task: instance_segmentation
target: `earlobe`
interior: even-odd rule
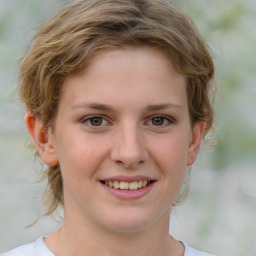
[[[40,156],[42,160],[46,165],[53,166],[58,164],[58,160],[55,148],[54,141],[54,137],[50,130],[43,125],[42,121],[33,115],[32,112],[28,112],[25,117],[25,120],[28,131],[30,134],[32,138]]]
[[[188,153],[187,166],[191,166],[195,161],[199,151],[203,137],[206,124],[206,122],[202,121],[200,121],[195,123],[192,132],[192,136],[190,144],[188,149]]]

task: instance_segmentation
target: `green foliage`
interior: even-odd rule
[[[210,45],[216,65],[218,91],[215,105],[216,113],[217,146],[212,158],[212,166],[219,170],[229,165],[238,161],[249,161],[255,163],[255,157],[248,157],[255,154],[256,148],[256,116],[255,112],[256,108],[256,89],[255,91],[256,77],[255,73],[256,67],[255,61],[256,51],[256,33],[255,29],[256,19],[256,7],[248,0],[242,2],[238,0],[229,0],[225,1],[217,0],[213,1],[207,0],[177,0],[173,2],[179,6],[194,19],[196,24],[203,36]],[[1,83],[0,89],[1,95],[1,106],[8,98],[8,94],[15,86],[15,79],[20,59],[28,46],[31,38],[37,27],[57,9],[61,6],[65,4],[67,0],[53,2],[49,0],[42,1],[36,0],[14,0],[10,1],[4,0],[1,4],[0,35],[1,44],[0,53],[1,56],[0,61],[1,69],[4,74],[0,72],[1,80],[3,81],[7,80],[7,83]],[[14,79],[10,80],[3,78],[7,72]]]
[[[256,91],[255,87],[256,81],[256,64],[255,60],[256,52],[256,32],[255,28],[256,20],[256,8],[249,0],[245,1],[231,0],[224,1],[218,0],[214,1],[206,0],[182,0],[174,2],[179,6],[194,19],[201,33],[211,47],[216,65],[216,77],[218,88],[217,96],[215,101],[216,117],[217,143],[212,159],[212,166],[217,170],[223,170],[228,166],[243,162],[256,164]]]
[[[195,222],[195,215],[199,215],[200,220],[190,239],[194,239],[195,244],[206,248],[207,241],[222,239],[219,244],[224,243],[224,248],[233,248],[232,255],[251,255],[255,250],[255,211],[256,213],[254,174],[256,163],[256,66],[255,58],[256,54],[256,6],[254,0],[214,0],[172,0],[193,18],[201,33],[210,46],[216,65],[216,78],[218,86],[218,90],[215,103],[217,144],[211,156],[206,159],[207,164],[197,177],[200,181],[195,185],[199,192],[194,197],[187,214],[190,228]],[[16,215],[17,209],[24,208],[29,195],[23,196],[18,193],[14,196],[13,189],[8,182],[15,176],[14,180],[22,178],[26,181],[28,176],[22,169],[29,169],[32,160],[29,156],[27,166],[23,165],[26,153],[23,146],[25,130],[23,126],[23,117],[14,104],[9,102],[9,96],[16,84],[17,71],[21,57],[25,54],[36,28],[61,6],[70,0],[0,0],[0,119],[0,138],[1,144],[0,155],[3,174],[1,188],[7,187],[2,191],[3,199],[0,209],[4,209],[1,217],[3,230],[9,231],[7,235],[2,234],[0,248],[4,245],[10,247],[19,244],[14,241],[14,234],[20,239],[24,237],[24,229],[17,236],[17,227],[21,227],[24,223]],[[209,178],[211,186],[202,178],[207,168],[215,170]],[[231,222],[227,225],[230,215],[226,216],[229,209],[236,220]],[[222,241],[226,239],[238,240],[230,246]],[[15,210],[6,210],[8,205],[16,205]],[[190,233],[190,229],[185,225],[184,234]],[[8,215],[9,220],[5,221],[4,215]],[[206,187],[206,192],[202,193],[202,187]],[[213,238],[214,229],[217,235]],[[191,209],[195,210],[194,216]],[[241,224],[239,229],[236,224]],[[35,203],[39,201],[37,197]]]

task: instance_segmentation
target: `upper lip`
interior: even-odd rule
[[[119,176],[114,176],[103,179],[101,180],[106,181],[111,181],[128,182],[133,182],[143,180],[145,180],[151,181],[156,180],[151,177],[139,175],[134,176],[130,176],[118,175]]]

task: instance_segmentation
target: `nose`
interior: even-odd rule
[[[135,125],[125,125],[119,128],[117,132],[116,137],[114,140],[113,146],[111,152],[111,158],[114,162],[127,168],[133,169],[142,164],[147,160],[148,156],[148,152],[146,146],[145,140],[143,135],[139,128]]]

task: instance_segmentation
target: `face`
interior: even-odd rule
[[[188,109],[185,78],[175,71],[167,57],[161,51],[148,47],[139,48],[111,49],[101,52],[93,58],[90,64],[83,73],[68,77],[64,84],[53,134],[43,129],[40,122],[31,116],[27,118],[27,124],[30,132],[35,141],[43,161],[49,165],[60,164],[63,177],[64,187],[65,214],[73,218],[77,218],[94,225],[98,225],[106,229],[123,232],[141,230],[158,223],[169,218],[170,206],[177,195],[183,182],[186,168],[193,163],[199,148],[204,128],[204,123],[200,122],[191,127]]]

